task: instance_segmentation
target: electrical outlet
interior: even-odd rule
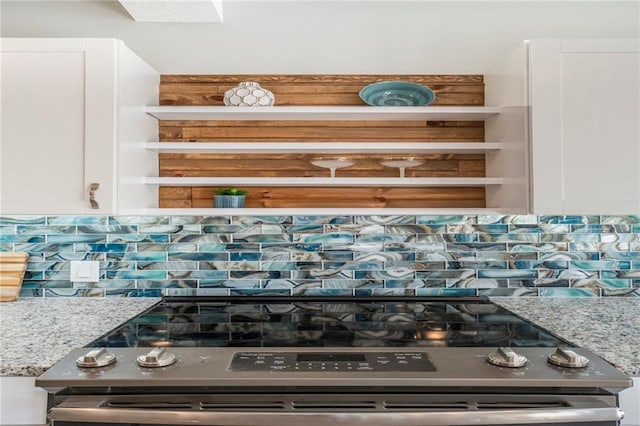
[[[70,261],[70,282],[99,282],[100,268],[100,262],[96,261]]]

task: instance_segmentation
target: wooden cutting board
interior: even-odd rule
[[[29,255],[27,253],[17,252],[0,252],[0,302],[12,301],[17,300],[24,276]]]

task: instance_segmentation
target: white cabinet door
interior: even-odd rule
[[[599,39],[595,40],[533,40],[530,45],[530,84],[533,214],[638,214],[640,210],[640,39]]]
[[[111,39],[6,39],[1,40],[2,137],[0,148],[0,211],[4,214],[99,214],[116,213],[119,208],[145,208],[157,206],[157,191],[142,184],[142,177],[157,174],[157,157],[142,148],[145,141],[157,140],[157,121],[143,112],[142,107],[158,103],[159,74],[127,48],[122,41]],[[94,196],[96,203],[90,202],[90,187],[95,183],[100,185]]]
[[[112,192],[113,164],[115,106],[114,102],[115,40],[100,40],[2,39],[2,142],[0,155],[1,173],[0,208],[3,213],[55,213],[112,212],[114,197],[102,195]],[[101,187],[97,194],[100,204],[100,209],[92,209],[89,200],[89,187],[92,182],[100,183]],[[86,160],[99,157],[101,166],[97,170],[87,166]]]

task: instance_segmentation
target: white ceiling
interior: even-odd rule
[[[222,0],[119,0],[120,4],[124,7],[134,20],[138,22],[197,22],[220,23],[223,21],[222,8]]]
[[[442,73],[485,74],[527,39],[542,38],[613,38],[640,37],[640,1],[465,1],[398,0],[386,1],[308,1],[224,0],[224,23],[136,22],[118,1],[31,1],[0,0],[0,31],[3,37],[106,37],[122,39],[130,48],[161,73],[206,74],[237,74],[324,73],[365,74]]]

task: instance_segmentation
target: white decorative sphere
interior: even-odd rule
[[[227,90],[224,95],[224,104],[227,106],[272,106],[275,102],[274,94],[270,91],[262,87],[256,82],[246,81],[248,82],[242,82],[235,88]]]

